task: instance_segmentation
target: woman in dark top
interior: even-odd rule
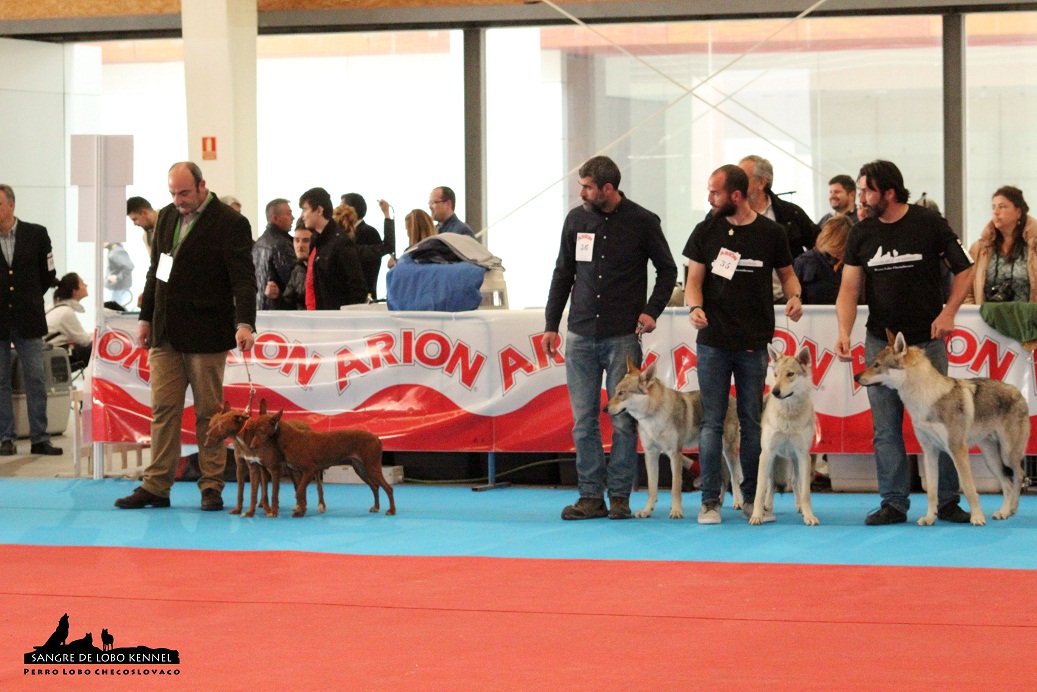
[[[801,284],[803,304],[835,304],[842,278],[843,256],[849,232],[854,223],[847,215],[835,214],[827,220],[821,230],[814,248],[802,254],[794,260],[794,271]]]

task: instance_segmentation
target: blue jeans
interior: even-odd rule
[[[567,338],[565,357],[567,383],[574,420],[573,437],[576,453],[576,465],[580,497],[603,498],[606,488],[612,495],[629,497],[635,480],[638,444],[636,421],[626,412],[611,417],[613,429],[612,447],[607,467],[604,458],[602,435],[599,422],[603,404],[600,395],[603,371],[605,375],[607,395],[613,395],[618,384],[626,374],[628,357],[641,364],[641,347],[635,334],[603,338],[586,337],[570,332]]]
[[[742,491],[747,502],[752,502],[755,496],[761,447],[762,400],[766,379],[768,356],[766,349],[736,351],[708,346],[700,343],[697,347],[697,370],[703,408],[703,422],[700,439],[700,460],[703,503],[720,499],[722,480],[722,463],[723,427],[728,407],[731,381],[733,375],[736,388],[737,411],[740,425],[740,447],[739,456],[743,474]]]
[[[47,432],[47,398],[43,354],[43,342],[41,338],[21,338],[15,329],[11,329],[9,342],[13,344],[22,365],[31,444],[47,442],[51,439]],[[15,436],[12,393],[12,348],[5,346],[0,348],[0,440],[14,440]]]
[[[906,514],[910,506],[910,479],[908,463],[903,436],[904,406],[899,396],[895,390],[880,385],[867,388],[872,415],[874,432],[873,443],[877,472],[878,485],[883,504],[888,504]],[[960,498],[958,494],[959,480],[951,458],[946,453],[940,452],[938,466],[938,506],[942,507],[951,502],[957,504]],[[945,340],[931,340],[918,345],[939,372],[946,375],[949,368]],[[875,337],[868,332],[865,342],[865,355],[867,363],[871,363],[880,351],[888,345],[888,341]]]

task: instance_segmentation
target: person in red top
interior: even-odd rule
[[[332,218],[333,207],[329,193],[325,189],[317,187],[306,191],[300,198],[301,216],[306,227],[313,232],[307,276],[306,304],[308,310],[336,310],[345,305],[365,303],[367,295],[367,286],[354,242]]]

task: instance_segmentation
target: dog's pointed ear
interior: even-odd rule
[[[640,374],[640,369],[633,359],[628,356],[626,360],[627,360],[627,373],[630,374],[636,373]]]
[[[890,329],[886,328],[885,330],[889,346],[893,346],[895,344],[896,336]]]
[[[282,409],[272,416],[271,415],[271,420],[276,423],[280,421],[283,414],[283,409]]]
[[[802,365],[809,368],[811,365],[811,356],[808,348],[804,345],[799,351],[796,356],[796,360]]]
[[[260,407],[259,411],[260,415],[265,415],[267,412],[267,404],[265,398],[261,398],[260,403]]]
[[[231,405],[226,400],[223,404],[222,411],[224,413],[228,413],[231,409]]]
[[[776,349],[773,346],[773,344],[767,344],[767,350],[771,361],[776,363],[778,361],[782,354],[778,353]]]
[[[642,375],[642,378],[645,383],[650,383],[656,376],[656,366],[657,362],[654,362],[646,368]]]
[[[893,344],[894,349],[894,353],[898,354],[902,354],[906,352],[908,348],[905,337],[902,332],[898,332],[895,337]]]

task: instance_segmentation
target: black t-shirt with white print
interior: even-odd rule
[[[941,277],[941,264],[946,261],[952,272],[957,274],[971,267],[971,261],[947,222],[941,215],[918,205],[909,205],[907,213],[895,223],[885,223],[870,217],[856,224],[850,232],[845,251],[845,265],[861,267],[865,275],[866,301],[870,310],[866,328],[871,335],[884,340],[887,328],[894,333],[902,332],[910,345],[922,343],[931,339],[931,325],[943,308],[943,291]]]
[[[706,266],[706,273],[703,283],[703,307],[710,325],[698,332],[697,342],[708,346],[733,350],[754,350],[764,348],[772,342],[774,330],[774,308],[772,286],[772,271],[793,264],[787,236],[781,225],[758,214],[755,220],[745,226],[733,226],[723,217],[710,216],[695,227],[682,253],[687,257]],[[730,280],[713,272],[713,263],[724,248],[740,255],[734,274]]]

